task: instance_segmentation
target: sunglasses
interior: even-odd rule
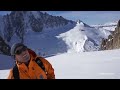
[[[15,51],[15,54],[20,55],[22,52],[27,50],[27,47],[23,46],[22,48]]]

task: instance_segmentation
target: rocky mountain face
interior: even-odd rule
[[[10,46],[7,44],[5,42],[1,36],[0,37],[0,54],[9,55],[10,55]]]
[[[0,28],[1,37],[0,41],[2,44],[0,44],[0,46],[1,48],[3,44],[9,46],[8,47],[8,48],[10,47],[9,44],[11,42],[11,38],[14,36],[15,36],[20,39],[18,40],[23,43],[24,41],[24,37],[25,33],[29,32],[30,31],[36,32],[40,32],[44,30],[44,29],[51,28],[55,28],[53,27],[57,28],[62,27],[66,25],[70,22],[71,23],[73,23],[73,21],[69,20],[66,19],[61,16],[54,16],[50,15],[45,12],[45,13],[38,11],[12,11],[10,14],[4,15],[0,21],[1,24],[2,22],[2,28]],[[3,52],[4,49],[0,49],[0,51],[4,53],[5,52],[7,51],[8,54],[9,50],[7,50]]]
[[[69,20],[66,19],[61,16],[54,16],[47,14],[49,13],[43,12],[45,13],[38,11],[12,11],[11,13],[3,16],[1,17],[0,15],[0,52],[1,54],[10,55],[10,49],[11,45],[17,41],[23,43],[25,42],[25,36],[32,35],[34,35],[31,33],[35,33],[37,35],[38,33],[43,31],[43,32],[47,30],[59,30],[60,33],[61,28],[65,29],[65,26],[69,25],[69,23],[71,23],[70,25],[72,25],[76,23],[76,22]],[[112,27],[110,31],[109,30],[109,25],[107,26],[100,26],[95,28],[88,25],[84,23],[77,26],[78,30],[79,28],[81,29],[77,31],[79,32],[85,33],[87,37],[87,42],[86,40],[85,44],[87,48],[84,49],[87,51],[88,51],[92,49],[91,46],[96,46],[96,47],[101,45],[101,47],[100,49],[102,50],[118,48],[120,47],[120,34],[119,36],[120,28],[120,22],[119,20],[117,27],[114,32],[112,29]],[[101,42],[101,38],[105,38],[103,37],[108,37],[108,39],[103,39],[102,41],[102,45]],[[113,33],[112,34],[108,36],[109,33]],[[50,31],[48,35],[48,37],[51,31]],[[83,21],[79,21],[77,22],[81,22]],[[79,46],[79,44],[76,45]],[[97,50],[97,48],[94,49]],[[114,26],[113,23],[112,25]],[[100,44],[98,43],[100,42]]]
[[[108,36],[108,39],[103,39],[101,45],[101,50],[107,50],[116,49],[120,48],[120,21],[119,19],[117,26],[114,31],[112,31],[111,35]]]

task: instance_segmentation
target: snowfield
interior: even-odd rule
[[[53,66],[53,67],[55,71],[56,79],[120,79],[120,49],[116,50],[97,51],[91,52],[72,53],[65,53],[54,56],[53,56],[46,58]],[[9,70],[11,69],[5,69],[0,66],[0,68],[2,68],[2,70],[0,70],[0,79],[6,79],[9,73]],[[4,58],[6,56],[0,55],[1,59],[1,61],[0,63],[5,60],[6,62],[7,64],[8,62],[10,57]],[[8,66],[10,64],[9,62]],[[4,59],[2,59],[3,57]]]

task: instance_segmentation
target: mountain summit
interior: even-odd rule
[[[105,25],[107,29],[105,29],[105,26],[92,26],[88,25],[82,21],[81,20],[77,20],[77,22],[63,18],[62,16],[52,16],[45,12],[35,11],[13,11],[9,14],[5,15],[2,17],[0,17],[0,41],[0,52],[3,54],[10,55],[10,48],[13,43],[15,43],[20,42],[25,44],[30,48],[34,50],[37,54],[44,56],[48,56],[55,55],[60,53],[69,52],[80,52],[93,51],[100,50],[100,45],[103,38],[107,39],[110,34],[111,34],[111,30],[108,30],[109,29],[109,25]]]
[[[0,17],[0,22],[1,28],[0,26],[0,31],[1,41],[3,38],[4,42],[2,40],[1,43],[6,44],[8,44],[9,48],[13,43],[21,42],[22,43],[26,43],[26,45],[29,41],[30,39],[28,40],[27,38],[31,37],[35,40],[33,36],[35,35],[36,37],[39,33],[39,37],[42,38],[42,36],[40,36],[40,33],[48,33],[46,32],[50,33],[48,35],[55,30],[62,28],[63,28],[70,23],[72,28],[75,22],[71,20],[68,20],[64,18],[61,16],[54,16],[47,14],[49,13],[43,12],[45,13],[38,11],[13,11],[9,14],[5,15],[2,17]],[[60,30],[58,31],[61,32],[62,32],[63,29],[62,29]],[[65,30],[71,29],[69,28]],[[37,44],[39,45],[38,42]],[[27,39],[28,41],[26,41]]]

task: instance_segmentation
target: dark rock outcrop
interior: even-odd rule
[[[108,39],[103,39],[101,45],[101,50],[105,50],[118,49],[120,48],[120,21],[119,19],[116,29],[115,27],[115,31],[112,32],[111,35],[108,36]]]
[[[28,28],[35,32],[40,32],[45,28],[51,28],[56,27],[63,26],[69,23],[70,21],[72,24],[72,21],[65,19],[61,16],[53,16],[46,13],[43,13],[39,11],[33,11],[35,12],[29,11],[12,11],[9,15],[5,15],[3,19],[5,20],[3,20],[4,22],[4,32],[3,36],[4,34],[4,39],[8,41],[9,43],[10,41],[12,36],[15,34],[20,38],[21,42],[24,42],[24,35],[26,31]]]
[[[0,54],[9,55],[10,57],[10,46],[6,44],[2,37],[0,35]]]

